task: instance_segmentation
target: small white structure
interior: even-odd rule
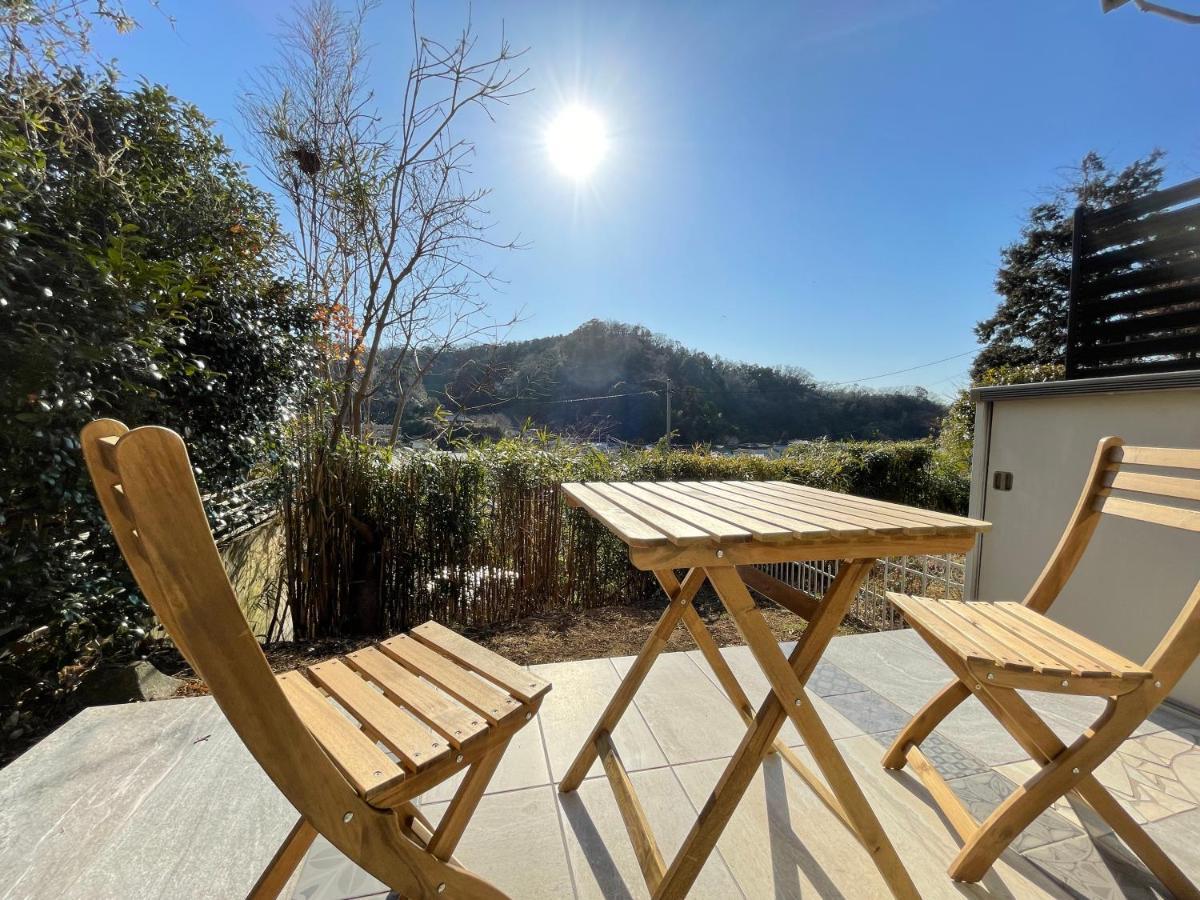
[[[994,529],[981,537],[968,562],[965,593],[974,600],[1022,600],[1054,548],[1075,505],[1099,438],[1114,434],[1135,445],[1200,448],[1200,370],[1162,374],[1119,376],[975,389],[976,419],[970,515],[993,522]],[[1136,661],[1145,660],[1200,578],[1200,534],[1106,516],[1066,590],[1050,610],[1051,617]],[[1170,699],[1200,709],[1200,666],[1193,666]]]

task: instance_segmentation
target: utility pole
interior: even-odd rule
[[[666,406],[666,430],[665,437],[668,448],[670,446],[672,429],[671,422],[672,417],[671,400],[671,396],[672,384],[670,378],[666,377],[666,386],[665,390]]]

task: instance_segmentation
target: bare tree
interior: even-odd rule
[[[446,44],[422,35],[413,13],[411,56],[398,122],[383,116],[372,90],[363,32],[376,0],[364,0],[351,12],[340,11],[331,0],[316,0],[298,10],[282,36],[279,63],[259,73],[242,106],[261,165],[285,202],[293,223],[289,238],[308,296],[323,313],[327,329],[328,378],[334,389],[330,440],[335,443],[343,433],[362,435],[367,402],[384,382],[396,385],[398,402],[390,440],[395,443],[404,407],[437,357],[450,348],[512,323],[491,321],[477,289],[492,284],[495,276],[475,263],[480,247],[513,248],[516,243],[491,241],[482,203],[490,191],[466,186],[475,144],[454,132],[469,110],[481,111],[490,121],[493,109],[524,92],[517,87],[526,70],[513,69],[523,51],[514,51],[502,36],[494,53],[480,53],[469,20],[455,41]],[[380,366],[381,350],[396,348],[388,366]]]

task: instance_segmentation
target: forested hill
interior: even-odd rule
[[[888,392],[822,387],[803,369],[771,367],[732,362],[678,345],[639,326],[592,320],[566,335],[458,349],[443,356],[424,381],[427,394],[409,413],[419,415],[435,403],[480,414],[500,412],[518,424],[528,419],[538,425],[583,436],[608,435],[627,441],[648,442],[662,438],[666,427],[666,384],[670,379],[672,427],[680,442],[773,441],[816,437],[906,439],[926,436],[945,408],[921,392]],[[390,418],[392,404],[383,396],[374,413],[378,419]]]

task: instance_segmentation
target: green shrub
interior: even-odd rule
[[[0,431],[0,720],[13,703],[54,696],[71,685],[73,676],[101,655],[128,653],[142,640],[149,617],[108,534],[83,466],[76,435],[88,420],[109,414],[133,424],[154,423],[174,427],[186,435],[205,490],[216,490],[244,477],[249,462],[262,456],[305,364],[313,313],[279,277],[275,212],[268,198],[251,184],[203,115],[156,86],[121,93],[110,81],[71,76],[52,82],[32,76],[0,80],[0,396],[6,425]],[[41,639],[14,643],[35,630]]]
[[[960,390],[940,424],[938,435],[938,465],[952,474],[956,473],[964,477],[969,476],[973,447],[975,404],[971,397],[971,388]],[[985,370],[972,387],[1018,384],[1061,380],[1065,375],[1065,367],[1060,364],[1046,364],[1007,365]]]
[[[568,480],[781,480],[953,512],[966,511],[967,480],[936,467],[932,441],[801,444],[779,459],[660,448],[603,454],[587,446],[538,435],[465,448],[459,452],[400,452],[393,459],[377,448],[345,440],[331,453],[317,436],[300,439],[295,463],[283,470],[288,599],[296,637],[311,638],[342,633],[380,633],[407,628],[430,617],[459,625],[486,626],[553,609],[635,602],[656,594],[652,577],[631,567],[625,546],[583,511],[566,508],[558,486]]]

